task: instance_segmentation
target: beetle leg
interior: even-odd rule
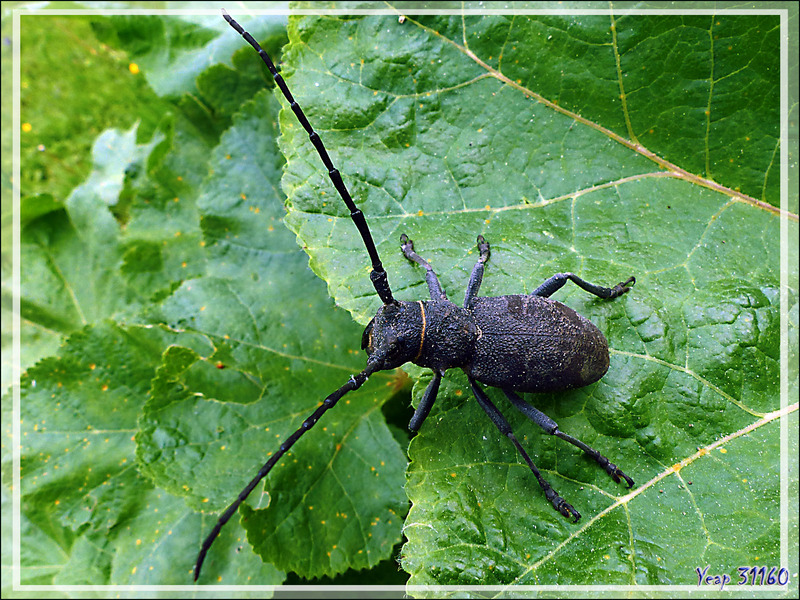
[[[406,234],[401,234],[401,248],[406,258],[418,264],[426,269],[426,280],[431,298],[433,302],[443,301],[447,301],[448,299],[431,265],[414,251],[413,243]]]
[[[523,400],[520,396],[510,390],[503,390],[508,398],[516,408],[550,435],[554,435],[574,445],[582,450],[593,459],[618,483],[624,479],[630,489],[635,482],[619,468],[600,453],[579,440],[560,431],[557,424],[548,416]]]
[[[576,446],[581,449],[598,463],[612,478],[615,482],[619,483],[622,477],[625,481],[630,489],[634,486],[634,481],[613,463],[597,451],[573,437],[558,430],[555,430],[554,435]]]
[[[484,265],[488,259],[490,254],[489,245],[485,240],[481,234],[477,238],[478,247],[480,254],[478,261],[475,265],[472,272],[466,293],[464,303],[464,308],[471,309],[472,302],[479,290],[484,272]]]
[[[410,430],[415,432],[419,430],[423,422],[428,415],[436,399],[443,373],[435,370],[434,369],[433,378],[427,387],[422,398],[408,426]]]
[[[586,291],[603,299],[613,299],[618,297],[629,291],[631,286],[635,285],[635,277],[631,276],[626,281],[619,283],[612,288],[607,288],[590,283],[578,277],[572,273],[558,273],[548,279],[530,294],[543,297],[548,297],[561,288],[565,284],[568,279]]]
[[[543,477],[538,469],[513,433],[509,424],[500,412],[472,377],[468,375],[468,379],[476,399],[498,429],[511,440],[527,463],[543,490],[548,501],[564,516],[574,518],[574,522],[578,522],[581,516],[579,512],[562,498]]]

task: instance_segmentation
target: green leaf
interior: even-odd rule
[[[405,526],[404,564],[413,584],[694,584],[694,567],[710,564],[733,575],[738,564],[779,564],[778,424],[797,404],[780,412],[780,217],[778,211],[779,17],[722,14],[713,16],[483,17],[312,17],[290,20],[290,43],[284,53],[284,73],[293,94],[320,135],[356,201],[366,215],[396,296],[404,301],[428,297],[422,270],[405,259],[399,249],[399,234],[407,232],[457,304],[476,260],[475,235],[482,234],[493,247],[480,295],[529,293],[554,273],[571,271],[592,282],[609,286],[635,274],[637,286],[622,298],[605,303],[569,284],[555,296],[596,323],[610,341],[611,367],[599,383],[565,393],[530,395],[526,398],[557,421],[561,430],[596,448],[636,480],[629,492],[576,448],[550,437],[513,410],[497,390],[488,390],[553,487],[584,516],[576,526],[552,509],[523,460],[472,400],[463,375],[448,376],[428,419],[412,443],[407,491],[413,504]],[[369,280],[367,254],[306,135],[289,109],[281,113],[290,225],[337,303],[365,324],[379,304]],[[430,377],[413,367],[416,404]],[[792,265],[788,303],[797,311],[797,269]],[[797,216],[789,215],[789,240],[797,240]]]
[[[163,319],[173,328],[184,332],[166,353],[142,418],[137,453],[143,471],[160,487],[184,496],[194,508],[216,513],[231,503],[268,457],[330,393],[363,368],[359,329],[344,312],[334,309],[321,284],[307,268],[305,254],[294,246],[293,236],[282,226],[283,211],[278,183],[283,161],[275,148],[277,103],[265,91],[243,107],[213,153],[212,174],[199,201],[209,256],[207,277],[188,281],[163,303]],[[395,392],[391,375],[383,374],[357,392],[347,395],[310,434],[298,442],[267,478],[263,495],[254,494],[249,501],[258,510],[242,509],[249,541],[266,562],[309,578],[369,567],[387,557],[399,537],[406,506],[403,488],[405,456],[386,426],[380,407]],[[221,559],[214,545],[206,569],[216,569]]]
[[[219,15],[196,16],[186,15],[165,17],[150,15],[124,15],[94,22],[93,27],[98,38],[127,51],[130,59],[136,63],[145,75],[149,84],[159,96],[178,96],[184,93],[196,93],[202,79],[198,80],[199,75],[220,61],[220,57],[229,56],[240,47],[240,38]],[[283,17],[270,19],[260,18],[243,20],[258,40],[268,36],[281,37],[284,26]]]
[[[41,576],[50,576],[55,584],[180,584],[190,580],[198,534],[205,525],[202,518],[186,507],[184,502],[159,490],[137,472],[133,438],[137,429],[137,420],[163,348],[173,335],[162,329],[138,326],[124,329],[107,321],[72,335],[57,356],[46,359],[30,369],[22,382],[21,396],[22,414],[22,512],[26,526],[22,531],[58,557]],[[238,557],[216,572],[219,581],[239,581],[256,574],[261,581],[279,581],[282,575],[273,568],[240,554],[244,533],[234,524],[219,542],[218,553]],[[36,564],[35,554],[20,557],[26,569]],[[4,460],[4,472],[12,466]]]
[[[42,276],[33,295],[23,299],[23,306],[29,298],[35,305],[22,321],[22,369],[27,368],[43,357],[56,352],[65,335],[82,324],[69,295],[54,299],[68,287],[57,272],[65,258],[60,252],[69,247],[81,254],[79,236],[67,234],[71,226],[64,213],[69,192],[85,179],[92,169],[92,144],[107,126],[128,132],[135,126],[139,144],[150,138],[169,107],[152,93],[142,76],[132,73],[122,55],[97,41],[92,34],[90,21],[103,18],[98,16],[23,15],[20,19],[20,94],[22,129],[20,140],[21,178],[19,184],[22,194],[20,204],[22,229],[22,277],[27,293],[31,291],[24,275]],[[4,178],[2,243],[4,265],[11,265],[12,216],[11,187],[11,127],[4,127]],[[3,319],[10,324],[11,279],[4,270],[3,291]],[[100,318],[119,308],[119,300],[104,298]],[[33,246],[50,236],[54,240],[51,252]],[[3,390],[7,385],[12,368],[3,364]],[[12,37],[10,12],[4,23],[4,36]],[[10,356],[10,336],[3,340],[3,357]],[[7,88],[9,126],[11,114],[11,76]],[[11,45],[6,45],[4,58],[11,58]],[[104,248],[112,258],[117,251]],[[95,272],[93,278],[109,280]],[[89,240],[88,247],[94,249],[97,245]],[[116,267],[105,262],[102,268]],[[86,314],[93,311],[85,305]],[[67,278],[71,270],[67,265]]]
[[[132,583],[186,583],[202,537],[269,453],[266,441],[292,433],[323,398],[363,368],[359,329],[341,310],[337,313],[282,221],[284,213],[278,180],[284,163],[275,146],[277,104],[265,94],[247,107],[212,159],[216,174],[201,189],[217,124],[202,120],[203,132],[186,121],[184,108],[165,115],[158,136],[145,146],[137,145],[135,132],[109,132],[97,142],[96,172],[76,193],[67,211],[44,211],[28,225],[52,270],[79,292],[72,297],[30,283],[25,299],[67,308],[40,312],[62,320],[64,333],[110,314],[117,319],[170,322],[174,330],[155,329],[157,340],[144,354],[136,338],[152,330],[113,324],[91,327],[31,371],[43,395],[55,402],[70,401],[72,419],[100,421],[132,392],[125,368],[136,364],[137,403],[125,417],[126,443],[97,457],[87,445],[80,461],[63,458],[55,484],[36,488],[47,467],[38,463],[57,453],[76,425],[68,423],[56,436],[37,428],[46,410],[23,393],[33,445],[23,450],[26,462],[23,515],[34,519],[64,550],[43,579],[61,584]],[[247,520],[258,553],[277,565],[286,564],[307,576],[330,574],[371,566],[388,557],[398,540],[407,503],[403,489],[405,457],[382,417],[381,406],[399,387],[393,375],[383,374],[342,401],[312,436],[298,444],[269,482],[272,495],[291,493],[300,476],[316,478],[305,503],[293,506],[279,501]],[[241,525],[229,523],[207,559],[200,583],[279,583],[285,575],[247,549]],[[131,465],[134,434],[139,445],[139,470],[161,487],[130,469],[111,472],[109,481],[76,484],[77,473],[91,471],[93,464]],[[224,93],[232,78],[214,67],[201,76],[204,93],[227,102],[217,104],[225,120],[237,107]],[[107,378],[100,390],[113,399],[106,404],[87,381],[100,362],[121,376]],[[298,545],[297,531],[276,525],[274,521],[305,521],[309,544]],[[183,496],[208,515],[191,515],[163,489]],[[247,184],[231,176],[230,165],[240,165]],[[205,454],[205,472],[190,461]],[[62,371],[72,375],[68,385],[58,379]],[[259,534],[264,526],[277,532],[271,537]],[[217,408],[231,418],[215,419]],[[189,403],[198,402],[197,411],[186,411]]]
[[[184,278],[204,272],[197,213],[194,204],[196,188],[204,174],[208,148],[185,120],[179,117],[166,117],[162,130],[148,144],[136,144],[136,127],[126,132],[110,130],[100,136],[94,146],[94,169],[86,182],[73,191],[62,210],[50,211],[28,224],[22,233],[22,315],[32,328],[43,328],[66,335],[87,323],[113,316],[123,318],[137,312],[151,296],[165,295]]]
[[[21,233],[22,336],[25,340],[24,367],[47,353],[38,353],[40,348],[54,349],[60,337],[106,317],[129,318],[152,300],[168,295],[184,279],[205,272],[198,216],[195,205],[198,186],[207,173],[207,160],[212,141],[177,110],[164,115],[160,127],[149,142],[138,143],[136,125],[127,131],[109,130],[100,135],[93,146],[93,169],[86,181],[72,192],[62,206],[48,201],[48,194],[32,197],[25,201],[27,222]]]
[[[233,71],[221,62],[243,63],[240,39],[221,18],[202,18],[214,27],[207,31],[190,18],[49,16],[22,17],[22,104],[27,125],[22,142],[23,175],[22,230],[24,368],[57,348],[62,336],[93,320],[137,311],[143,299],[166,296],[183,280],[205,272],[193,195],[207,173],[206,160],[236,106],[264,86],[263,68],[249,61],[247,67]],[[135,76],[126,61],[105,46],[97,49],[88,21],[105,42],[132,45],[131,61],[139,60],[139,51],[151,57],[136,68],[145,76],[166,79],[175,85],[172,94],[185,93],[176,105],[156,98],[140,76]],[[256,31],[268,32],[267,47],[273,49],[282,41],[280,19],[255,19],[252,24]],[[126,132],[107,130],[93,143],[91,163],[85,159],[91,142],[107,123],[124,123]],[[91,165],[92,173],[67,200],[68,192]],[[10,281],[4,281],[4,301],[11,298]],[[79,221],[81,210],[91,223]],[[4,230],[4,243],[13,237]],[[52,111],[53,102],[59,103],[59,111]]]
[[[29,224],[22,232],[21,254],[25,269],[21,272],[22,296],[21,309],[23,318],[35,325],[64,334],[77,330],[92,319],[111,315],[125,310],[141,301],[137,291],[124,284],[113,268],[122,257],[120,227],[109,209],[116,204],[123,187],[126,171],[130,165],[140,161],[150,153],[157,142],[141,146],[136,144],[136,128],[126,132],[110,130],[99,137],[94,147],[95,165],[92,173],[84,184],[75,189],[67,201],[64,210],[50,211]]]
[[[399,254],[399,234],[407,231],[457,304],[476,259],[474,237],[480,232],[493,244],[481,295],[530,292],[553,273],[570,270],[604,286],[636,274],[634,290],[611,303],[598,300],[568,284],[556,296],[594,321],[611,342],[611,369],[599,383],[569,393],[527,396],[569,433],[597,448],[637,480],[630,494],[576,448],[550,437],[510,408],[498,390],[488,390],[549,482],[584,515],[576,526],[553,511],[524,462],[472,401],[464,376],[448,374],[432,413],[413,442],[404,495],[402,436],[382,419],[387,400],[402,383],[402,374],[380,373],[341,401],[282,461],[225,528],[208,555],[200,583],[278,584],[289,569],[308,577],[367,567],[389,556],[404,524],[403,565],[415,583],[693,584],[696,566],[711,564],[735,576],[735,564],[779,564],[778,431],[786,419],[796,450],[797,404],[779,411],[779,289],[788,296],[789,398],[797,397],[797,215],[787,222],[793,260],[783,289],[779,277],[778,163],[776,17],[620,17],[595,17],[457,17],[315,18],[294,20],[282,71],[368,218],[398,298],[427,298],[423,273]],[[223,19],[119,20],[123,43],[173,101],[143,121],[148,134],[160,120],[159,137],[146,146],[128,129],[128,159],[97,157],[104,176],[77,191],[90,199],[62,211],[58,194],[34,196],[25,208],[27,243],[41,240],[24,295],[39,330],[68,332],[92,322],[23,379],[23,583],[189,583],[196,550],[219,514],[279,444],[334,390],[365,365],[357,326],[328,299],[282,221],[287,218],[337,303],[365,324],[378,306],[363,247],[313,148],[290,110],[281,115],[282,149],[291,158],[281,186],[290,193],[288,217],[278,203],[283,158],[274,149],[275,108],[263,93],[244,107],[268,75],[252,51]],[[275,58],[279,36],[243,18]],[[63,264],[85,319],[79,317],[57,276]],[[413,366],[415,405],[431,375]],[[98,101],[84,112],[95,125],[108,109]],[[118,438],[109,452],[97,443],[102,427]],[[4,481],[10,478],[10,457],[4,454]],[[13,447],[5,409],[6,449]],[[87,86],[109,94],[116,86]]]

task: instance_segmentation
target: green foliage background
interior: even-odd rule
[[[489,390],[549,481],[585,516],[576,526],[551,510],[525,464],[472,400],[463,375],[448,375],[429,419],[408,446],[408,375],[377,373],[363,389],[349,395],[285,458],[213,545],[200,584],[347,583],[497,585],[489,594],[514,593],[514,584],[697,585],[696,566],[734,575],[739,565],[781,565],[778,461],[781,421],[788,421],[796,448],[797,406],[780,411],[779,18],[719,15],[509,16],[311,16],[280,19],[234,15],[282,64],[285,77],[366,214],[398,298],[425,297],[423,275],[398,252],[404,231],[434,266],[453,302],[459,302],[476,257],[474,238],[481,232],[493,246],[481,294],[528,293],[551,274],[568,270],[606,286],[636,274],[636,288],[620,300],[604,303],[568,286],[556,296],[594,321],[610,340],[612,366],[604,380],[581,390],[528,397],[567,432],[601,450],[635,479],[633,491],[616,484],[576,449],[548,437]],[[276,447],[331,392],[364,366],[359,334],[377,307],[363,247],[302,128],[272,93],[270,77],[253,52],[219,17],[22,16],[21,140],[22,512],[22,584],[188,584],[198,545],[223,509]],[[797,195],[791,193],[787,223],[792,249],[788,278],[789,397],[797,396]],[[10,283],[10,168],[3,159],[3,377],[8,386]],[[3,511],[10,510],[11,393],[4,397]],[[414,406],[430,378],[412,365]],[[9,590],[11,557],[3,550],[3,591]],[[797,457],[790,459],[792,500],[796,508]],[[796,541],[796,509],[788,530]],[[11,535],[4,518],[3,547]]]

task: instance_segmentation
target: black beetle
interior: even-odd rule
[[[472,271],[462,308],[450,302],[430,264],[415,252],[412,241],[401,235],[401,249],[406,258],[425,268],[430,301],[399,301],[394,298],[364,215],[353,201],[319,136],[313,129],[269,56],[247,32],[223,10],[223,17],[260,55],[327,168],[331,181],[347,206],[372,262],[371,281],[383,304],[363,332],[361,348],[368,354],[367,367],[330,395],[275,452],[222,515],[203,543],[195,566],[194,577],[197,581],[206,554],[222,528],[255,487],[298,439],[347,393],[359,388],[373,372],[396,368],[408,362],[432,369],[434,374],[409,424],[411,431],[418,431],[435,401],[442,377],[447,369],[460,368],[464,371],[477,401],[500,431],[510,439],[531,469],[550,503],[563,515],[578,521],[582,515],[550,486],[514,435],[509,424],[478,383],[499,388],[520,411],[550,434],[561,438],[580,448],[606,470],[616,482],[623,480],[632,488],[633,480],[597,451],[561,431],[553,420],[521,398],[516,392],[543,392],[564,390],[588,385],[600,379],[610,367],[607,340],[596,326],[573,310],[549,297],[569,280],[588,292],[604,299],[613,299],[629,291],[635,280],[633,276],[611,288],[602,287],[585,281],[570,272],[553,275],[530,294],[487,297],[477,297],[490,249],[482,235],[477,238],[479,258]]]

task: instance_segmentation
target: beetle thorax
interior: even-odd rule
[[[448,302],[437,302],[427,301],[401,302],[382,306],[364,331],[362,338],[362,347],[371,358],[375,354],[385,356],[383,369],[395,368],[407,362],[441,371],[469,363],[474,352],[477,330],[471,312]]]

